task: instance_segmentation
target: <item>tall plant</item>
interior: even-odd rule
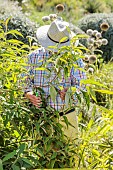
[[[75,155],[76,155],[75,148],[77,147],[72,144],[74,143],[70,143],[69,139],[64,137],[64,134],[62,130],[62,126],[59,122],[59,117],[58,113],[48,106],[47,108],[42,108],[39,110],[33,107],[29,107],[23,96],[21,78],[22,80],[21,73],[28,71],[25,69],[26,63],[26,57],[30,51],[32,46],[27,45],[20,41],[16,39],[7,39],[7,35],[12,34],[15,36],[24,36],[16,30],[7,30],[9,19],[5,21],[1,21],[0,34],[1,35],[0,42],[0,100],[1,104],[0,109],[0,123],[1,121],[0,130],[1,134],[0,135],[1,138],[0,143],[0,155],[1,159],[0,168],[3,169],[20,169],[24,168],[28,169],[39,168],[52,168],[71,167],[75,167],[76,162]],[[81,56],[76,55],[75,58],[73,54],[71,61],[69,58],[71,55],[71,47],[69,47],[68,58],[61,56],[57,59],[55,55],[49,62],[53,62],[54,58],[56,63],[54,69],[59,70],[61,66],[65,71],[65,76],[67,76],[71,65],[72,67],[72,59],[77,58],[77,59]],[[51,95],[54,96],[55,92],[54,86],[51,85]],[[68,125],[69,123],[64,115],[64,122]],[[69,60],[70,65],[67,65],[67,60]],[[69,100],[69,96],[67,96],[67,103]],[[29,39],[30,43],[31,45],[31,39]],[[59,65],[58,62],[62,62]],[[5,31],[3,28],[4,25]],[[63,65],[63,61],[64,63],[64,68]],[[29,49],[26,51],[25,49]],[[60,76],[59,74],[56,76]]]

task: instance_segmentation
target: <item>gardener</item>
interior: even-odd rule
[[[44,70],[38,70],[37,68],[43,64],[46,58],[46,62],[51,56],[51,51],[48,46],[55,46],[57,43],[58,47],[57,50],[53,49],[56,55],[57,55],[57,51],[60,47],[65,46],[69,46],[70,44],[70,40],[75,34],[71,31],[69,31],[69,24],[58,17],[53,21],[52,21],[50,25],[46,25],[42,26],[37,30],[36,34],[38,41],[41,45],[42,47],[34,51],[28,56],[29,64],[28,69],[30,74],[27,78],[27,84],[25,90],[25,97],[30,100],[31,103],[35,106],[39,108],[40,108],[41,104],[42,104],[42,100],[40,96],[36,96],[33,92],[33,88],[34,86],[39,87],[44,91],[44,95],[47,99],[47,105],[49,105],[60,113],[62,120],[63,110],[63,109],[65,105],[65,96],[67,91],[69,87],[73,86],[74,87],[80,88],[80,80],[85,78],[85,73],[79,70],[74,70],[76,69],[72,68],[68,80],[64,78],[64,74],[62,72],[62,82],[59,84],[62,86],[62,90],[56,88],[59,87],[54,84],[54,82],[55,72],[51,72],[51,77],[47,78],[48,73]],[[66,113],[65,114],[69,121],[73,126],[74,127],[70,126],[66,129],[67,127],[64,126],[64,130],[66,134],[67,133],[70,138],[77,138],[78,130],[77,116],[76,115],[75,109],[71,109]],[[56,97],[56,102],[54,103],[51,98],[52,97],[48,97],[50,94],[50,83],[51,81],[58,91],[58,93]],[[82,59],[79,59],[77,63],[80,67],[84,67],[84,65]],[[64,37],[68,37],[67,39],[60,43],[60,40]],[[49,68],[51,69],[53,64],[49,64]],[[78,40],[75,45],[77,46],[78,44]],[[76,98],[75,100],[75,105],[76,103]]]

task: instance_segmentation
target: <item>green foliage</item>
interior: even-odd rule
[[[82,1],[82,6],[84,10],[84,11],[86,14],[89,13],[102,13],[103,11],[110,12],[111,12],[105,1],[103,0],[99,1],[101,0],[94,0],[96,1],[90,0],[83,1],[83,0]]]
[[[113,43],[112,45],[113,39],[112,35],[113,27],[113,15],[112,13],[108,14],[102,13],[93,13],[95,14],[91,14],[87,15],[78,21],[78,27],[84,31],[85,32],[89,29],[101,31],[100,25],[104,22],[108,23],[110,27],[109,28],[107,31],[103,31],[102,34],[103,38],[106,38],[108,40],[108,44],[105,46],[101,46],[100,49],[101,49],[103,53],[102,56],[104,60],[105,61],[107,62],[111,60],[113,56],[113,47],[112,49]]]
[[[22,12],[22,8],[20,6],[19,7],[17,2],[14,2],[16,3],[7,0],[3,1],[5,0],[0,0],[0,20],[1,20],[5,21],[7,18],[11,18],[10,19],[7,30],[9,31],[10,30],[16,30],[22,33],[23,37],[17,35],[16,38],[17,39],[23,42],[24,43],[28,44],[29,43],[27,37],[28,36],[30,36],[35,38],[36,37],[35,33],[36,35],[36,29],[38,28],[38,24],[37,24],[33,22]],[[7,36],[7,40],[8,39],[14,38],[13,34],[8,34]]]
[[[25,49],[27,47],[30,53],[31,47],[18,40],[12,39],[7,39],[7,35],[10,34],[16,35],[23,36],[21,33],[16,30],[7,31],[7,26],[9,20],[8,18],[5,22],[1,21],[5,28],[5,32],[2,26],[0,28],[0,74],[0,109],[0,156],[2,161],[0,161],[0,168],[16,170],[24,168],[26,169],[41,168],[57,168],[74,167],[76,163],[74,155],[76,154],[75,150],[75,146],[71,143],[70,143],[69,139],[64,136],[64,132],[62,130],[62,126],[59,122],[59,117],[58,113],[53,110],[53,109],[49,107],[38,109],[32,106],[29,106],[29,102],[25,100],[23,96],[22,87],[23,85],[21,81],[22,78],[20,73],[27,72],[25,68],[26,64],[26,57],[28,53]],[[68,124],[67,119],[66,122]]]
[[[23,43],[23,42],[16,39],[7,39],[7,34],[13,34],[13,36],[17,36],[24,37],[21,33],[16,30],[7,30],[9,20],[8,18],[5,22],[1,21],[0,32],[0,104],[0,159],[0,169],[10,170],[29,169],[59,168],[90,169],[112,169],[113,157],[112,151],[113,145],[113,136],[112,132],[113,116],[113,112],[112,95],[110,97],[105,106],[99,106],[96,101],[94,92],[98,91],[105,94],[109,97],[113,93],[112,82],[112,74],[107,74],[112,72],[112,64],[107,67],[107,64],[100,73],[98,71],[93,75],[89,75],[88,79],[81,82],[81,84],[88,84],[86,93],[85,91],[78,97],[79,101],[76,107],[76,111],[79,116],[79,142],[78,146],[73,145],[73,142],[70,142],[69,139],[64,136],[64,132],[62,130],[62,126],[59,122],[59,114],[49,107],[38,109],[29,105],[29,103],[23,96],[21,77],[21,73],[26,72],[25,66],[27,53],[32,50],[32,39],[28,39],[30,46]],[[61,78],[60,69],[64,69],[65,77],[67,77],[71,67],[80,68],[72,61],[76,61],[80,58],[84,58],[84,51],[88,50],[82,46],[75,47],[74,44],[76,40],[85,37],[82,35],[76,35],[71,42],[71,46],[67,47],[63,47],[59,49],[59,57],[53,54],[50,59],[46,62],[44,66],[37,69],[47,69],[46,65],[53,61],[54,64],[53,71],[56,71],[57,75],[55,81],[57,85],[58,82],[58,77]],[[71,99],[71,95],[76,92],[76,88],[73,87],[68,90],[66,99],[67,105],[72,106]],[[51,95],[55,96],[57,92],[52,82],[50,82],[51,88]],[[96,103],[90,103],[92,98]],[[64,118],[65,123],[68,124],[70,123]],[[58,48],[57,47],[50,47],[52,48]],[[106,81],[106,84],[102,83]]]
[[[79,135],[80,140],[80,144],[78,149],[79,151],[79,155],[78,166],[80,169],[85,168],[90,170],[91,169],[112,169],[113,157],[112,151],[113,143],[112,125],[113,121],[113,83],[112,74],[113,70],[112,63],[107,63],[109,64],[103,64],[103,67],[95,72],[93,75],[89,74],[89,76],[87,73],[88,79],[89,80],[86,80],[87,85],[88,83],[87,90],[90,95],[90,108],[88,109],[84,103],[84,100],[81,99],[80,107],[78,107],[79,119],[80,137]]]
[[[59,1],[61,0],[48,0],[50,1],[44,0],[25,0],[25,2],[23,1],[22,5],[25,11],[30,11],[31,15],[29,16],[32,20],[42,24],[41,19],[42,16],[47,15],[51,13],[56,13],[55,6],[62,3],[63,4],[65,8],[63,13],[62,14],[63,18],[68,21],[74,24],[76,24],[78,19],[79,19],[85,15],[86,14],[92,12],[97,12],[102,13],[103,11],[107,13],[110,12],[108,13],[112,12],[113,4],[112,6],[111,0],[94,0],[96,1],[90,0],[85,0],[87,1],[81,0],[71,0],[69,1],[65,0]]]
[[[79,116],[79,122],[80,134],[79,138],[80,140],[80,144],[78,148],[78,165],[79,169],[85,168],[86,169],[112,169],[112,162],[113,158],[112,151],[113,142],[112,137],[113,139],[112,128],[113,118],[112,113],[113,115],[113,110],[108,110],[95,104],[91,103],[90,104],[91,106],[89,110],[86,107],[84,103],[81,103],[81,107],[78,108]]]
[[[22,5],[25,10],[25,11],[29,12],[30,10],[31,15],[29,16],[32,20],[41,24],[43,24],[41,20],[42,16],[51,14],[52,13],[56,13],[56,6],[57,4],[61,4],[61,3],[63,4],[65,8],[63,13],[61,14],[65,20],[67,20],[72,23],[76,23],[77,19],[83,16],[83,9],[80,10],[80,8],[81,2],[77,0],[77,1],[72,0],[68,2],[67,0],[62,0],[62,2],[59,0],[55,1],[57,0],[51,0],[53,1],[49,0],[50,1],[42,0],[38,1],[34,0],[31,1],[27,0],[29,1],[24,1],[26,2],[22,4],[24,5]],[[71,17],[72,16],[74,17]]]
[[[109,93],[106,89],[106,88],[104,88],[100,87],[102,88],[99,87],[95,89],[95,93],[98,104],[99,105],[104,106],[104,107],[109,109],[113,109],[113,83],[112,74],[113,72],[112,63],[109,62],[108,64],[103,64],[101,69],[95,72],[95,74],[93,75],[95,78],[95,80],[101,82],[99,83],[104,82],[105,87],[107,87],[108,91],[109,89]]]
[[[103,116],[101,122],[98,122],[97,124],[91,119],[84,130],[82,131],[82,135],[83,139],[80,154],[82,159],[81,160],[79,163],[79,164],[83,164],[84,167],[88,167],[90,169],[96,169],[100,168],[103,169],[107,168],[112,169],[112,153],[111,155],[112,147],[112,127],[108,124],[106,122],[106,117]],[[112,122],[112,119],[109,118],[109,123]],[[85,156],[88,155],[87,157]],[[87,140],[86,138],[87,136]],[[104,155],[103,153],[104,151]]]

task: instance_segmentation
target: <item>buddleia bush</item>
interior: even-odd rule
[[[103,53],[102,56],[104,60],[104,61],[108,62],[113,56],[113,35],[112,37],[113,29],[113,13],[108,14],[102,13],[94,13],[96,14],[91,14],[87,15],[78,21],[78,27],[84,31],[85,32],[87,32],[88,29],[96,30],[101,32],[101,24],[104,23],[108,24],[109,25],[109,29],[106,31],[102,31],[102,37],[107,39],[108,40],[108,44],[105,46],[102,45],[100,48],[100,51],[101,49]]]
[[[16,30],[22,33],[23,37],[17,36],[17,39],[23,42],[23,43],[27,43],[28,45],[28,41],[27,36],[35,37],[36,31],[37,27],[38,29],[38,24],[37,24],[33,22],[22,12],[22,8],[18,5],[18,2],[12,2],[8,0],[0,0],[0,20],[1,20],[5,21],[7,18],[11,18],[10,19],[8,26],[8,30]],[[8,35],[8,39],[14,38],[14,36],[12,35]]]

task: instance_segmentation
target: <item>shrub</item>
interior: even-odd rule
[[[38,24],[37,24],[33,22],[22,12],[22,9],[19,5],[18,7],[18,2],[13,2],[6,0],[5,1],[1,0],[0,1],[0,20],[4,20],[4,21],[8,18],[10,17],[10,20],[8,26],[8,30],[17,30],[22,33],[23,37],[17,36],[17,39],[23,42],[28,44],[28,41],[27,36],[35,37],[37,26],[38,28]],[[14,36],[12,35],[8,35],[7,39],[14,38]]]
[[[94,13],[96,14],[91,14],[87,15],[78,21],[78,27],[82,29],[85,32],[89,29],[101,31],[100,25],[104,22],[108,23],[109,27],[110,26],[108,30],[107,31],[103,31],[102,33],[102,37],[107,39],[108,40],[108,44],[105,46],[102,45],[100,48],[103,52],[102,56],[104,60],[104,61],[108,62],[113,56],[113,38],[112,34],[113,30],[113,14],[111,13],[112,14],[98,13]]]
[[[110,8],[106,3],[107,2],[105,2],[102,0],[103,1],[98,0],[92,1],[94,0],[85,0],[87,1],[81,0],[83,1],[81,7],[82,5],[83,10],[84,8],[84,13],[99,13],[97,12],[102,13],[103,11],[110,12],[111,11]]]

